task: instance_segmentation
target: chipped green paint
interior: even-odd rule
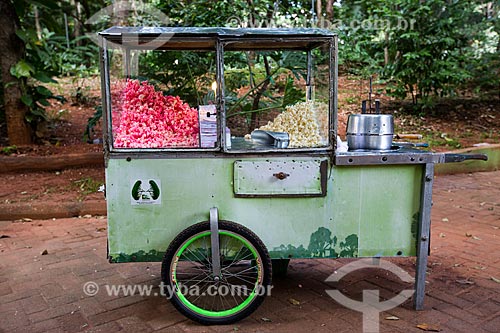
[[[334,249],[337,243],[337,236],[331,237],[332,233],[329,229],[323,227],[319,227],[318,230],[311,235],[309,244],[308,249],[312,257],[339,257],[338,256]],[[326,254],[327,250],[329,252],[328,256]]]
[[[404,165],[400,166],[388,165],[386,166],[369,166],[337,167],[341,170],[337,175],[337,181],[341,182],[342,190],[339,194],[342,198],[342,220],[335,219],[334,231],[337,235],[339,231],[336,223],[351,223],[357,227],[353,233],[358,235],[358,257],[412,256],[416,254],[411,228],[412,216],[420,208],[422,173],[423,167],[419,165]],[[342,191],[348,187],[351,191]]]
[[[340,243],[340,247],[342,250],[339,256],[342,257],[357,257],[358,255],[358,239],[357,235],[353,234],[348,236],[345,240],[345,241]]]
[[[321,227],[310,236],[310,242],[306,250],[302,244],[297,247],[290,244],[286,246],[282,244],[278,247],[275,247],[270,253],[271,257],[288,258],[325,258],[354,257],[358,257],[358,238],[356,234],[352,234],[346,237],[345,240],[340,242],[339,247],[336,247],[337,243],[337,237],[335,236],[331,237],[332,232],[326,228]],[[336,251],[340,249],[340,253]]]
[[[303,245],[299,245],[299,247],[296,247],[291,244],[289,244],[286,246],[283,244],[278,247],[273,248],[273,250],[269,251],[271,258],[285,259],[288,258],[308,258],[312,257],[310,251],[306,249]]]
[[[411,232],[413,236],[415,239],[417,238],[419,221],[420,217],[420,212],[416,212],[412,217]]]
[[[140,251],[130,254],[118,253],[120,254],[109,254],[109,262],[114,263],[137,262],[155,262],[162,261],[164,254],[155,250],[151,250],[147,253],[141,249]]]
[[[237,197],[234,192],[234,163],[239,160],[250,161],[266,161],[266,158],[233,157],[219,158],[178,158],[172,159],[160,157],[128,160],[124,157],[109,159],[106,170],[106,184],[108,215],[108,238],[110,258],[114,262],[141,261],[160,261],[165,250],[176,236],[190,225],[208,220],[210,207],[218,207],[220,219],[238,223],[250,229],[263,241],[273,259],[324,257],[328,258],[356,256],[393,256],[400,251],[406,256],[415,255],[415,238],[412,228],[415,212],[419,210],[422,166],[416,165],[350,166],[344,168],[328,164],[325,196],[311,197]],[[161,194],[155,205],[134,205],[132,194],[136,180],[142,180],[145,185],[150,179],[157,180]],[[281,157],[282,161],[293,164],[294,157]],[[311,156],[311,160],[325,159],[325,157]],[[309,157],[300,157],[304,161]]]
[[[412,240],[413,248],[414,246],[416,250],[417,244],[418,230],[420,217],[420,213],[418,210],[414,215],[413,213],[411,227]]]

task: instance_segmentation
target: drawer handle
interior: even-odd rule
[[[281,172],[273,174],[273,176],[279,179],[279,180],[283,180],[289,176],[290,176],[290,175],[283,172]]]

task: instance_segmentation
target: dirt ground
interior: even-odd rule
[[[412,111],[410,105],[403,103],[397,103],[391,98],[382,94],[374,93],[372,99],[381,99],[381,113],[394,114],[396,134],[415,133],[424,135],[421,142],[427,142],[432,150],[443,151],[487,143],[500,143],[500,100],[496,99],[483,100],[476,98],[462,98],[442,102],[436,106],[435,111],[424,116]],[[60,79],[60,84],[52,87],[55,93],[64,95],[67,99],[66,103],[55,102],[47,109],[50,120],[40,126],[37,135],[37,144],[24,147],[10,147],[0,141],[0,154],[13,157],[30,155],[41,156],[85,152],[102,152],[102,144],[98,141],[102,138],[101,122],[95,127],[88,143],[82,139],[88,120],[94,113],[100,102],[100,83],[98,77],[75,83],[70,79]],[[39,201],[79,201],[104,199],[102,194],[96,192],[100,185],[104,183],[104,171],[102,167],[73,169],[47,172],[34,172],[10,174],[0,173],[0,203],[9,203]],[[339,120],[339,134],[344,140],[347,118],[350,113],[360,113],[361,100],[368,99],[369,84],[367,80],[344,76],[339,78],[339,100],[338,104]],[[381,91],[383,87],[374,84],[373,91]],[[83,89],[77,91],[77,85],[83,85]]]
[[[38,202],[81,201],[87,201],[104,200],[104,194],[97,192],[100,185],[104,184],[104,168],[83,168],[69,169],[52,172],[29,172],[0,174],[0,181],[2,185],[0,188],[0,203],[7,204]]]

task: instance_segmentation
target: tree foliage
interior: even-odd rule
[[[339,58],[342,70],[363,76],[377,73],[387,85],[387,92],[398,98],[410,98],[413,102],[426,104],[433,96],[452,96],[461,90],[468,89],[483,94],[492,90],[500,96],[500,3],[496,1],[472,0],[372,0],[314,0],[223,0],[217,1],[195,0],[144,0],[144,4],[164,13],[168,18],[167,25],[174,26],[281,27],[322,27],[335,30],[339,35]],[[13,64],[9,73],[17,79],[22,91],[18,100],[30,109],[25,118],[33,125],[43,117],[47,99],[56,97],[48,89],[47,83],[52,82],[59,76],[66,75],[81,77],[98,73],[97,46],[84,34],[98,31],[112,24],[157,24],[145,14],[138,11],[141,0],[124,2],[109,0],[5,0],[15,11],[19,25],[16,36],[24,46],[21,58]],[[213,64],[207,63],[199,68],[190,65],[200,59],[183,59],[174,74],[187,80],[184,89],[192,89],[193,84],[204,77],[200,69],[210,69]],[[126,3],[132,12],[123,19],[121,10],[105,11],[97,24],[86,23],[95,14],[111,5],[120,6]],[[244,66],[227,78],[251,85],[253,80],[245,70],[247,59],[241,59]],[[257,105],[262,102],[256,93]],[[164,61],[165,54],[156,61]]]
[[[47,119],[45,109],[49,104],[49,99],[65,100],[60,96],[56,96],[44,84],[56,82],[55,77],[63,75],[81,76],[97,72],[97,47],[83,34],[84,30],[85,11],[75,10],[75,4],[88,9],[89,13],[100,5],[96,0],[91,7],[87,1],[78,2],[47,0],[42,1],[28,0],[20,0],[12,1],[6,0],[15,10],[16,19],[19,23],[14,36],[23,46],[23,54],[11,65],[10,74],[17,79],[21,92],[19,100],[29,109],[21,118],[7,118],[11,122],[16,122],[14,128],[30,128],[32,133],[36,133],[36,127],[39,122]],[[11,141],[16,141],[14,133],[8,133]],[[71,32],[66,38],[65,33],[66,29]]]
[[[420,100],[425,102],[432,96],[453,96],[459,88],[464,88],[464,83],[471,83],[480,76],[486,79],[479,83],[483,86],[498,86],[498,66],[496,72],[496,77],[492,75],[485,77],[480,74],[485,63],[498,61],[498,47],[491,49],[493,36],[498,44],[498,4],[490,3],[490,14],[486,13],[483,1],[459,1],[437,0],[418,1],[406,0],[388,1],[384,0],[368,1],[342,1],[342,14],[345,20],[351,22],[350,26],[345,25],[341,27],[341,37],[344,43],[341,55],[348,66],[355,69],[362,68],[373,73],[379,73],[388,84],[388,92],[399,98],[410,97],[416,105]],[[360,22],[359,29],[353,29],[352,21]],[[363,23],[368,28],[363,30]]]

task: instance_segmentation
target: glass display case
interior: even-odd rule
[[[216,28],[148,28],[114,27],[101,33],[101,43],[106,51],[103,61],[103,86],[108,118],[106,143],[108,151],[159,151],[180,150],[219,151],[228,153],[251,152],[284,152],[292,150],[324,150],[333,148],[335,96],[335,65],[334,51],[336,40],[330,32],[317,29],[238,29]]]

